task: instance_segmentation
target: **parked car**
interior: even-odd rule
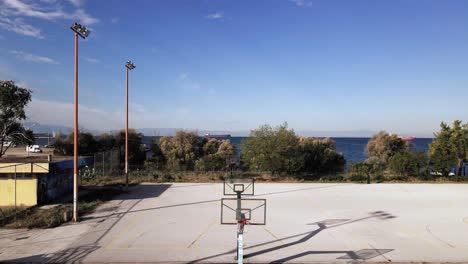
[[[42,151],[42,150],[39,145],[31,145],[26,147],[26,152],[37,153],[41,153]]]

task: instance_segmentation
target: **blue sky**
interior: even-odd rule
[[[357,130],[384,130],[405,135],[429,136],[437,130],[441,121],[467,120],[468,62],[468,1],[393,1],[306,0],[230,1],[226,0],[144,1],[38,0],[34,1],[0,0],[0,79],[11,79],[34,91],[33,101],[28,108],[29,118],[40,123],[73,126],[73,35],[69,27],[75,20],[87,26],[93,31],[87,41],[80,40],[80,123],[83,128],[98,130],[118,129],[124,127],[125,95],[125,62],[130,58],[138,67],[130,73],[130,126],[135,127],[176,128],[239,131],[253,129],[264,123],[277,125],[285,121],[297,131],[349,131],[349,137]]]

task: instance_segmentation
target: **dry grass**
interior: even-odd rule
[[[8,215],[5,214],[5,218],[0,216],[0,227],[11,228],[50,228],[58,226],[70,220],[70,215],[72,211],[72,204],[68,203],[66,204],[62,204],[46,209],[42,209],[38,207],[33,207],[21,210],[15,216],[14,209],[8,209]],[[94,190],[80,198],[80,201],[78,205],[78,211],[80,215],[85,215],[93,212],[97,206],[112,199],[116,195],[117,195],[123,192],[120,188],[103,188]],[[68,214],[67,218],[64,214]]]

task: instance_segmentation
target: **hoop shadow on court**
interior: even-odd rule
[[[334,228],[339,226],[373,218],[377,218],[383,220],[391,219],[397,217],[383,211],[374,211],[376,212],[371,212],[369,216],[368,216],[353,220],[349,219],[330,219],[322,221],[309,224],[307,225],[317,225],[319,228],[307,234],[303,237],[296,241],[266,249],[251,253],[245,255],[245,259],[246,258],[252,257],[267,253],[281,249],[293,246],[306,242],[319,233],[324,230]],[[372,258],[388,252],[392,251],[392,249],[380,249],[382,250],[373,251],[373,254],[369,254],[366,250],[361,250],[361,253],[366,253],[361,255],[356,252],[352,251],[309,251],[298,254],[282,260],[283,261],[278,260],[278,262],[283,262],[292,259],[304,256],[310,254],[342,253],[345,253],[350,259],[354,259],[356,260],[361,259]],[[338,258],[340,259],[346,258],[346,256]],[[375,254],[379,252],[383,252],[377,255]]]
[[[244,256],[245,259],[250,258],[282,249],[295,246],[306,242],[324,230],[329,229],[370,219],[388,220],[398,217],[384,211],[376,211],[368,213],[370,215],[356,219],[329,219],[308,224],[309,225],[317,225],[318,228],[310,232],[306,232],[278,239],[246,247],[245,250],[253,249],[259,247],[294,238],[301,237],[297,240],[292,242],[246,254]],[[343,253],[344,255],[337,258],[338,259],[347,259],[360,261],[382,256],[387,253],[393,251],[393,249],[382,249],[373,248],[369,249],[363,249],[355,251],[351,250],[308,251],[303,252],[284,258],[271,261],[271,263],[281,263],[308,255],[315,254],[338,254]],[[231,254],[236,252],[236,250],[230,250],[230,251],[191,261],[190,263],[204,262],[204,261],[225,255]]]

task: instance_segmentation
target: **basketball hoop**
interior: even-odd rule
[[[241,197],[244,195],[254,196],[255,192],[254,186],[255,184],[255,178],[249,178],[243,179],[239,178],[234,178],[224,180],[223,189],[223,195],[234,195],[238,197],[234,198],[221,198],[221,224],[230,224],[237,225],[237,254],[236,259],[238,264],[243,264],[243,245],[244,225],[266,225],[266,199],[246,199]]]
[[[242,220],[238,220],[238,224],[245,225],[249,224],[249,219],[240,219]]]

